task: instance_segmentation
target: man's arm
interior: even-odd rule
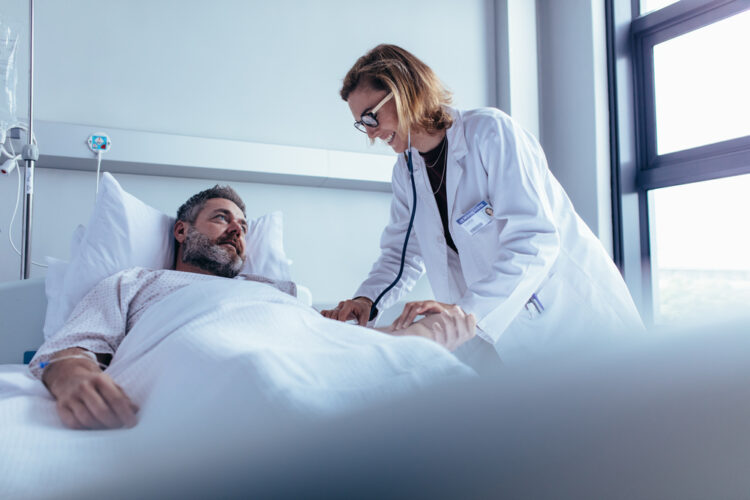
[[[62,328],[41,345],[28,366],[33,376],[43,381],[57,401],[58,413],[66,426],[74,428],[112,428],[134,425],[136,408],[109,376],[104,374],[99,367],[99,362],[108,363],[127,333],[128,312],[132,301],[150,275],[150,271],[140,268],[132,268],[115,274],[101,281],[79,302]]]
[[[121,388],[106,374],[100,369],[99,364],[85,349],[73,347],[55,353],[45,367],[42,376],[42,381],[57,401],[57,409],[63,423],[68,427],[76,429],[106,429],[126,427],[133,427],[137,421],[135,414],[139,409],[133,404]]]

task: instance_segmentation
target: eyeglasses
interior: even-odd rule
[[[390,92],[372,109],[368,112],[362,114],[359,121],[354,122],[355,128],[364,133],[367,133],[367,127],[373,128],[378,126],[379,123],[376,117],[378,110],[384,105],[393,97],[393,93]]]

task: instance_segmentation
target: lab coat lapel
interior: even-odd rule
[[[426,168],[423,159],[417,150],[413,148],[413,160],[416,188],[419,201],[424,208],[425,219],[429,221],[430,228],[430,232],[436,236],[442,233],[442,224],[430,182],[426,172]]]
[[[412,159],[414,167],[415,185],[417,190],[418,204],[422,206],[417,209],[421,214],[418,224],[415,219],[415,231],[418,235],[429,280],[435,296],[444,300],[449,292],[449,272],[447,258],[447,248],[444,237],[442,224],[432,188],[427,175],[424,160],[416,149],[412,149],[413,153]]]
[[[456,195],[457,190],[464,172],[464,158],[467,154],[467,147],[463,129],[462,119],[459,111],[452,108],[448,108],[453,118],[453,125],[447,130],[448,142],[448,152],[446,168],[446,184],[447,202],[449,209],[448,213],[449,221],[454,220],[454,214]]]

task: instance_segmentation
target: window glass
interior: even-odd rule
[[[750,45],[750,10],[653,46],[654,65],[657,154],[664,154],[735,138],[750,135],[750,66],[748,52]]]
[[[653,190],[649,192],[654,317],[656,324],[711,323],[750,313],[750,174]]]
[[[654,11],[661,9],[669,5],[676,3],[679,0],[640,0],[640,16],[648,13]]]

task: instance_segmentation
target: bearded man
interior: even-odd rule
[[[135,426],[137,408],[123,391],[102,369],[108,365],[123,339],[149,307],[173,292],[197,281],[232,278],[264,282],[294,296],[297,288],[293,282],[274,281],[260,276],[238,276],[245,260],[245,238],[248,228],[243,200],[231,187],[218,185],[194,195],[179,208],[173,231],[176,242],[176,255],[174,269],[151,270],[137,267],[122,271],[107,278],[92,289],[76,307],[64,327],[42,345],[30,363],[30,370],[34,376],[41,379],[57,401],[57,410],[64,425],[73,428],[116,428]]]

